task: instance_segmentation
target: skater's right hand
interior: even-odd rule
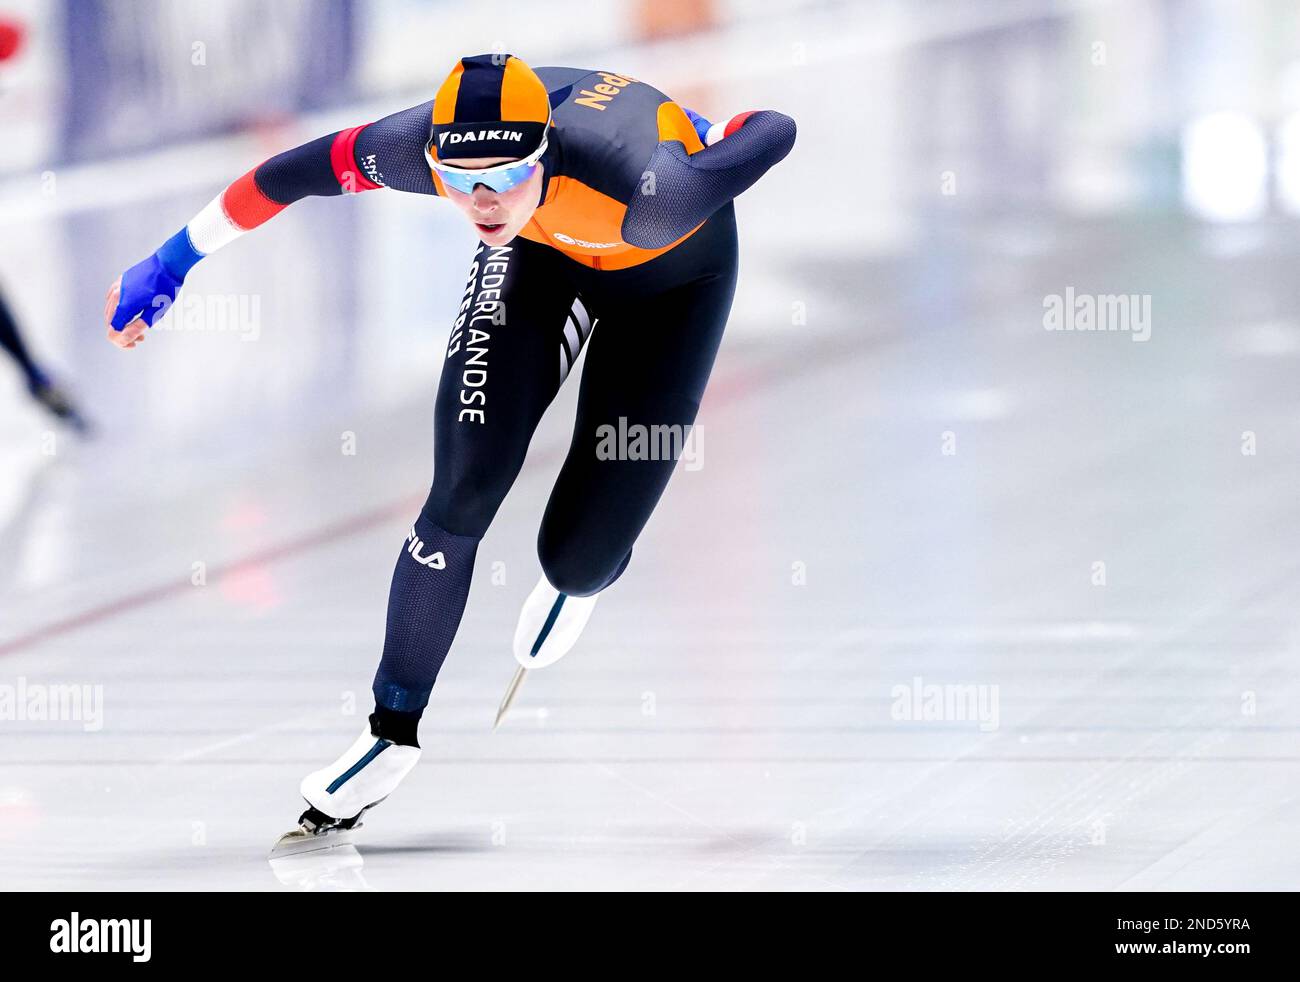
[[[109,340],[120,348],[129,349],[142,342],[144,332],[166,313],[181,287],[182,281],[171,273],[155,254],[127,270],[110,288],[106,301],[105,317]]]

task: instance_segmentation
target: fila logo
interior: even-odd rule
[[[426,545],[417,535],[413,526],[408,535],[408,543],[406,551],[419,563],[427,567],[440,570],[447,568],[443,553],[439,551],[427,556],[420,555]]]
[[[602,111],[607,108],[605,104],[622,91],[629,84],[634,80],[610,73],[598,73],[604,81],[593,86],[594,91],[587,89],[580,90],[581,98],[573,99],[576,104]]]
[[[472,131],[461,133],[442,132],[439,136],[439,146],[449,143],[453,144],[486,140],[505,140],[517,142],[523,139],[522,131],[496,129],[494,130],[481,130],[476,133]]]

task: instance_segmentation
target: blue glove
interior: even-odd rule
[[[167,312],[178,293],[187,274],[203,257],[190,240],[187,229],[182,229],[163,244],[153,255],[132,267],[123,274],[118,306],[112,319],[114,330],[121,331],[137,317],[143,317],[150,327]]]
[[[138,317],[142,317],[150,327],[167,312],[182,286],[183,279],[175,276],[165,267],[156,253],[126,271],[122,276],[119,303],[112,318],[112,327],[119,332]]]
[[[685,113],[692,124],[701,142],[707,146],[707,134],[712,124],[708,119],[688,108],[683,107]]]

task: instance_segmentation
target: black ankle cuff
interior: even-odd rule
[[[400,712],[377,706],[369,718],[372,735],[399,745],[409,746],[418,748],[417,733],[422,711],[410,712]]]

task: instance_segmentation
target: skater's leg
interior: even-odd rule
[[[575,292],[562,275],[558,255],[522,239],[503,249],[479,248],[457,326],[452,332],[437,399],[435,427],[435,474],[432,488],[399,556],[392,579],[383,656],[374,683],[378,732],[398,734],[399,728],[414,733],[414,720],[423,709],[455,635],[466,603],[477,546],[521,468],[533,431],[561,383],[557,351]]]
[[[634,543],[663,492],[688,439],[721,339],[735,289],[736,261],[734,213],[728,205],[679,249],[628,274],[607,274],[598,293],[592,286],[598,325],[594,332],[583,375],[573,441],[545,511],[537,545],[544,575],[525,602],[514,634],[514,656],[523,669],[540,668],[558,661],[573,647],[592,614],[598,594],[627,567]],[[618,445],[624,436],[645,435],[639,447]],[[498,714],[498,723],[510,703],[509,694]],[[517,691],[518,675],[509,692]]]
[[[0,347],[12,357],[22,372],[29,391],[35,400],[47,410],[77,431],[84,434],[90,431],[90,427],[65,389],[54,381],[34,361],[20,333],[16,322],[1,293],[0,296]]]
[[[403,546],[392,579],[383,656],[373,684],[376,706],[366,729],[339,759],[303,779],[300,788],[310,807],[300,820],[300,827],[280,841],[283,848],[314,847],[323,838],[350,827],[364,811],[391,793],[418,761],[417,727],[439,670],[449,650],[465,606],[477,546],[520,469],[536,424],[561,384],[556,353],[575,291],[556,266],[557,258],[542,247],[519,239],[506,248],[481,247],[476,255],[460,314],[453,328],[439,386],[435,416],[435,475],[432,489]]]
[[[539,533],[538,550],[546,578],[558,593],[573,597],[590,597],[613,582],[626,568],[635,541],[665,489],[695,418],[722,338],[735,287],[735,220],[728,206],[697,234],[711,255],[705,273],[651,297],[596,305],[600,323],[592,338],[583,375],[573,441],[550,498]],[[646,436],[639,449],[633,441],[638,432]]]
[[[29,351],[18,330],[18,326],[2,294],[0,294],[0,347],[12,357],[22,372],[29,386],[34,388],[45,383],[47,379],[32,359]]]

